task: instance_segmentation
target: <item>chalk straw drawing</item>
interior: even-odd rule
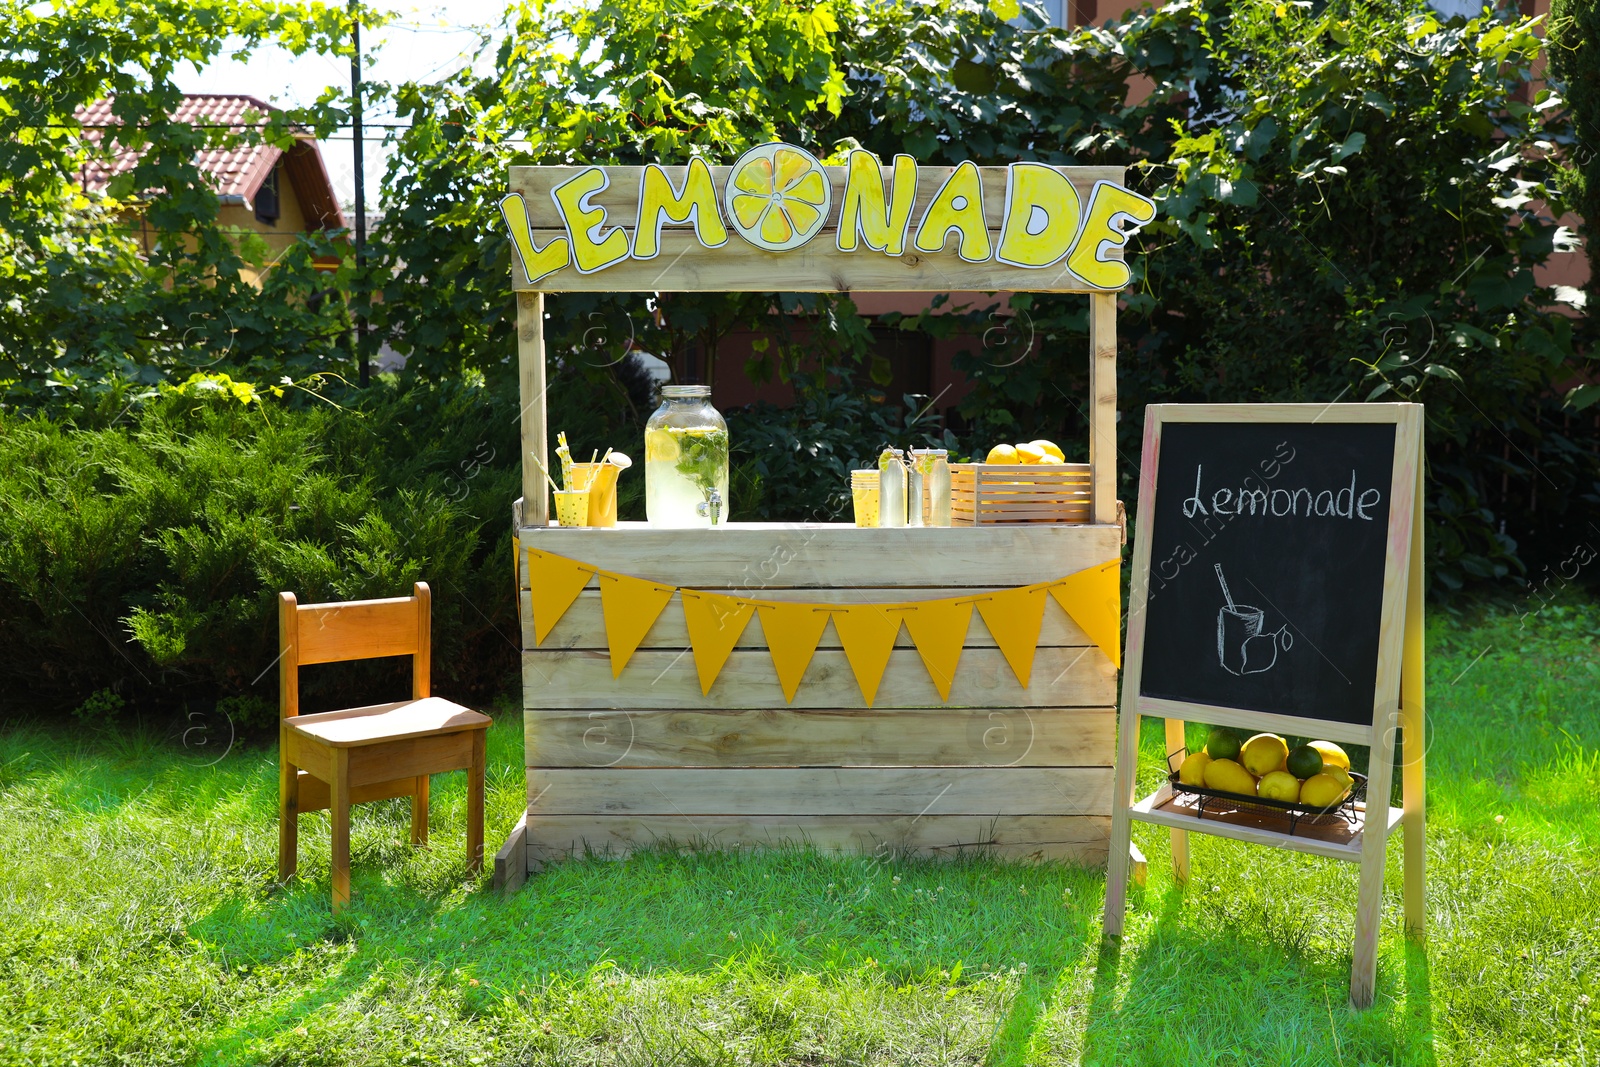
[[[1215,570],[1227,604],[1219,611],[1217,626],[1217,649],[1221,666],[1234,675],[1241,676],[1266,672],[1276,664],[1280,650],[1287,652],[1293,645],[1293,636],[1285,624],[1272,633],[1263,633],[1266,613],[1257,607],[1235,604],[1220,565],[1215,563]]]

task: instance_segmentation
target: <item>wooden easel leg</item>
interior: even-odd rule
[[[1185,830],[1171,827],[1170,832],[1171,852],[1175,877],[1180,883],[1187,882],[1190,876],[1189,853],[1189,833]],[[1184,720],[1166,719],[1165,724],[1165,734],[1166,748],[1169,754],[1186,748],[1185,725]]]
[[[285,883],[294,877],[297,867],[298,768],[287,761],[287,729],[280,729],[280,827],[278,880]]]
[[[338,915],[350,902],[350,865],[349,852],[350,816],[349,749],[336,747],[333,751],[332,780],[330,784],[330,812],[332,827],[331,857],[332,911]]]
[[[411,842],[414,846],[424,846],[428,843],[429,817],[430,776],[421,774],[414,781],[414,789],[412,797]]]
[[[1129,810],[1134,801],[1135,777],[1140,716],[1135,711],[1125,710],[1120,717],[1117,760],[1116,764],[1103,929],[1105,936],[1120,937],[1123,931],[1127,884],[1130,864],[1131,822]]]
[[[469,869],[475,873],[481,868],[483,856],[486,762],[486,730],[474,730],[472,754],[468,777],[467,856]]]
[[[1387,840],[1388,803],[1393,775],[1392,747],[1398,711],[1390,716],[1388,727],[1377,734],[1385,744],[1372,747],[1369,759],[1367,798],[1367,825],[1363,832],[1351,984],[1350,1005],[1356,1010],[1366,1009],[1372,1003],[1375,987],[1379,933],[1381,928],[1382,896]]]
[[[1426,918],[1425,867],[1425,761],[1426,737],[1425,690],[1424,515],[1419,507],[1414,517],[1402,662],[1401,708],[1402,736],[1402,823],[1404,858],[1404,918],[1408,936],[1421,941],[1425,937]],[[1423,500],[1422,464],[1418,463],[1417,500]]]

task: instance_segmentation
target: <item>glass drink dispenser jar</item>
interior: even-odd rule
[[[710,387],[701,385],[667,385],[662,388],[662,403],[647,422],[645,433],[645,478],[647,519],[651,526],[682,528],[721,526],[727,519],[729,439],[726,423],[710,402]]]

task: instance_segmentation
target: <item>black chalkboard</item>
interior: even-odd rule
[[[1141,695],[1354,724],[1372,722],[1396,434],[1394,423],[1199,423],[1163,421],[1153,516],[1137,516],[1151,525]]]

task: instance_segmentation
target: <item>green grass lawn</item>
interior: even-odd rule
[[[354,906],[337,920],[328,912],[327,817],[302,819],[302,882],[276,889],[275,751],[238,747],[216,763],[218,737],[89,733],[73,724],[6,727],[0,738],[0,1063],[921,1064],[1600,1064],[1600,606],[1577,605],[1455,623],[1433,618],[1430,661],[1429,934],[1426,950],[1407,945],[1399,923],[1399,836],[1392,841],[1376,1005],[1362,1014],[1346,1007],[1356,887],[1354,866],[1194,836],[1194,882],[1173,883],[1163,830],[1135,827],[1151,865],[1148,887],[1133,892],[1121,949],[1100,946],[1104,872],[1066,867],[835,859],[798,849],[736,855],[664,848],[622,863],[585,859],[540,874],[508,900],[464,873],[464,775],[435,779],[433,849],[410,849],[403,801],[364,806],[353,827]],[[490,736],[490,849],[514,824],[523,795],[519,715],[502,711]],[[1159,774],[1156,729],[1146,734],[1146,786]]]

